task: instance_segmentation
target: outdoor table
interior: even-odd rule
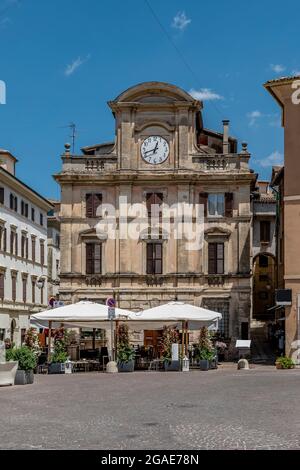
[[[73,372],[78,372],[82,371],[87,372],[89,371],[89,362],[87,361],[74,361],[73,364]]]
[[[163,359],[153,359],[155,360],[151,360],[148,368],[149,372],[150,370],[154,370],[158,371],[163,365],[165,360]],[[153,369],[152,367],[153,365]]]

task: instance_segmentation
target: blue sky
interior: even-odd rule
[[[77,154],[81,146],[114,139],[114,120],[106,103],[127,88],[139,82],[155,80],[173,83],[205,99],[203,115],[205,127],[221,131],[221,119],[231,119],[231,133],[241,141],[247,141],[252,155],[251,165],[264,179],[270,176],[271,165],[281,162],[283,150],[283,132],[280,126],[280,108],[261,85],[267,80],[300,71],[299,42],[300,2],[285,0],[285,16],[272,0],[244,2],[238,0],[216,1],[148,0],[167,34],[163,32],[144,0],[111,1],[89,0],[0,0],[0,80],[5,81],[7,90],[6,105],[0,105],[0,147],[8,149],[18,157],[17,175],[45,196],[59,198],[59,189],[51,175],[61,169],[60,155],[66,141],[70,141],[68,123],[75,122],[78,130],[76,145]]]

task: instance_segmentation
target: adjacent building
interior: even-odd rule
[[[18,346],[22,341],[29,326],[29,313],[45,308],[47,304],[47,212],[53,207],[47,200],[20,180],[15,175],[15,167],[17,160],[8,150],[0,150],[0,340],[9,339]]]
[[[244,142],[239,153],[237,141],[229,136],[229,121],[223,121],[223,133],[205,129],[202,120],[202,104],[177,86],[159,82],[146,82],[130,88],[108,103],[115,119],[115,141],[83,147],[81,155],[72,155],[68,143],[62,156],[62,171],[54,176],[61,188],[60,226],[61,236],[60,299],[67,303],[88,299],[104,303],[108,296],[115,296],[118,306],[138,311],[176,299],[219,311],[224,315],[219,328],[226,339],[248,338],[250,334],[251,304],[251,206],[250,195],[256,176],[249,168],[250,155]],[[163,224],[165,206],[198,206],[203,207],[203,239],[201,245],[191,250],[187,246],[189,233],[180,238],[175,235],[176,216],[171,217],[167,230]],[[145,210],[146,227],[136,236],[124,237],[120,201],[124,200],[130,205],[127,221],[131,222],[136,215],[136,205],[142,204]],[[104,218],[102,207],[115,208],[114,239],[109,235],[102,223]],[[152,223],[152,217],[157,217],[156,234],[147,229]],[[144,342],[149,337],[152,343],[156,341],[154,332],[145,332]],[[192,230],[198,224],[194,211],[191,216]],[[155,215],[151,210],[152,206],[158,207]],[[137,333],[136,338],[143,341]]]
[[[284,169],[273,175],[273,185],[275,189],[281,193],[282,215],[283,220],[281,238],[283,245],[283,264],[284,268],[283,277],[285,289],[290,289],[292,293],[292,300],[291,305],[285,307],[285,351],[287,355],[292,356],[297,363],[300,364],[300,245],[299,241],[300,221],[300,161],[299,157],[300,153],[300,136],[299,132],[300,122],[300,104],[299,95],[300,77],[296,76],[277,79],[266,82],[264,86],[276,100],[282,110],[282,125],[284,128]]]
[[[275,298],[275,288],[277,287],[276,258],[276,209],[277,205],[276,198],[272,190],[268,181],[257,181],[256,188],[252,195],[253,227],[252,245],[253,265],[253,311],[252,318],[263,322],[275,319],[275,313],[273,309]]]
[[[60,223],[59,219],[60,203],[59,201],[52,200],[48,201],[52,204],[53,208],[48,212],[47,217],[47,233],[48,255],[47,265],[48,267],[48,300],[51,304],[54,299],[57,300],[59,295],[59,287],[60,279],[59,281],[60,271]]]

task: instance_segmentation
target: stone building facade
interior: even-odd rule
[[[30,327],[29,315],[47,307],[47,213],[52,207],[48,201],[16,177],[15,170],[16,159],[8,150],[0,150],[0,340],[8,339],[17,346],[21,344],[24,339],[26,329]]]
[[[278,103],[282,111],[282,125],[284,129],[284,169],[274,172],[272,184],[279,191],[280,205],[280,230],[278,234],[278,246],[282,245],[281,253],[283,254],[283,274],[284,288],[290,290],[292,294],[292,300],[291,305],[285,306],[285,353],[293,358],[296,364],[300,366],[300,249],[299,238],[300,220],[299,216],[300,210],[300,163],[299,159],[300,145],[299,127],[300,123],[300,102],[299,98],[300,76],[290,76],[268,81],[263,85],[266,89]]]
[[[62,171],[54,177],[61,187],[61,207],[60,211],[61,239],[60,299],[67,303],[88,298],[102,303],[113,294],[119,307],[137,311],[176,299],[222,312],[223,318],[220,328],[226,338],[248,337],[251,305],[251,212],[250,191],[256,176],[249,168],[250,155],[244,143],[241,152],[237,152],[237,141],[229,136],[228,121],[223,121],[223,134],[205,129],[202,122],[202,104],[180,88],[166,83],[148,82],[130,88],[108,103],[115,119],[115,138],[113,142],[84,147],[81,155],[71,155],[68,143],[62,156]],[[143,204],[149,221],[149,203],[159,206],[157,218],[161,222],[160,208],[164,205],[184,204],[199,205],[204,210],[203,243],[194,250],[187,249],[188,233],[181,240],[174,237],[174,218],[170,217],[170,225],[166,233],[159,224],[156,235],[149,235],[147,230],[142,231],[137,238],[126,238],[121,234],[120,197],[125,198],[130,205]],[[107,203],[116,208],[116,225],[115,238],[111,238],[101,225],[104,214],[98,210]],[[197,223],[194,211],[191,217],[193,228]],[[127,220],[132,221],[132,211]]]

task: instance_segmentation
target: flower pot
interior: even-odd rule
[[[34,381],[34,377],[33,370],[17,370],[15,378],[15,385],[21,385],[32,384]]]
[[[209,370],[210,366],[210,364],[209,360],[203,359],[205,360],[199,360],[199,366],[200,370],[205,370],[205,371]]]
[[[165,371],[180,371],[180,361],[178,360],[175,360],[171,361],[165,361],[164,363],[164,367]]]
[[[51,363],[48,368],[48,374],[64,374],[65,372],[65,363]]]
[[[131,361],[123,362],[118,362],[118,371],[121,372],[133,372],[134,370],[135,361],[133,360],[129,360]]]
[[[276,369],[283,369],[282,365],[280,364],[282,363],[276,363],[278,362],[275,363]]]

